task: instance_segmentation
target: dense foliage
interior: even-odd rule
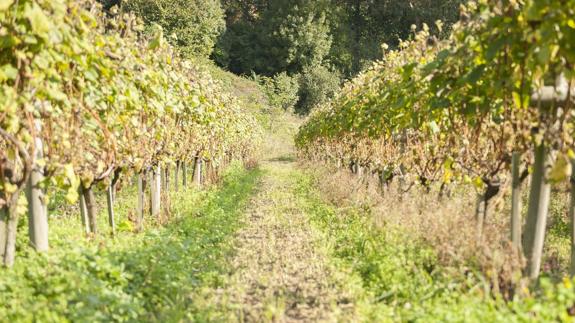
[[[381,44],[387,44],[393,48],[398,46],[401,39],[405,40],[409,37],[412,24],[421,27],[424,23],[432,26],[438,20],[442,20],[448,27],[459,19],[459,6],[466,1],[456,0],[444,0],[436,1],[422,0],[408,1],[382,0],[378,1],[360,0],[333,0],[331,6],[333,14],[333,24],[334,45],[330,54],[330,59],[345,76],[353,76],[369,65],[369,63],[380,58],[383,52]],[[435,29],[433,34],[440,34],[439,30]]]
[[[532,0],[523,5],[512,1],[485,1],[470,4],[464,13],[472,18],[470,22],[457,24],[452,35],[447,41],[439,41],[431,35],[427,26],[410,41],[402,42],[400,49],[386,52],[384,58],[346,85],[336,98],[318,110],[301,130],[297,140],[302,152],[311,156],[324,156],[328,158],[352,160],[370,168],[384,171],[400,166],[405,167],[423,183],[435,180],[450,181],[457,178],[477,178],[479,183],[486,182],[506,169],[513,151],[526,153],[529,148],[543,140],[567,153],[572,143],[572,100],[557,101],[549,107],[540,107],[532,96],[542,83],[563,74],[570,85],[573,81],[575,27],[570,16],[575,6],[570,4]]]
[[[227,29],[220,41],[215,55],[216,61],[237,73],[249,74],[253,71],[259,74],[273,74],[285,71],[292,73],[301,71],[305,68],[318,63],[334,65],[338,71],[347,77],[358,73],[365,61],[372,61],[382,56],[381,44],[386,43],[395,46],[409,35],[411,25],[432,24],[439,19],[451,24],[457,20],[460,0],[423,1],[407,1],[331,0],[309,1],[253,0],[247,1],[225,0],[221,1],[226,11]]]
[[[297,103],[299,98],[298,96],[299,84],[297,79],[288,75],[284,71],[272,77],[256,76],[256,80],[261,86],[268,99],[270,106],[280,108],[286,111],[293,109]]]
[[[164,0],[160,1],[154,0],[132,0],[123,2],[122,9],[135,13],[139,17],[143,18],[149,29],[155,24],[162,26],[168,36],[168,41],[178,48],[185,56],[201,56],[206,57],[210,55],[220,34],[225,30],[224,11],[222,8],[219,0],[196,0],[192,1],[186,0]]]
[[[43,186],[51,190],[65,189],[71,202],[76,200],[78,187],[88,188],[98,182],[110,180],[112,172],[120,171],[126,174],[137,173],[154,166],[203,158],[217,165],[225,159],[245,159],[254,149],[260,133],[256,120],[242,111],[233,97],[221,91],[220,87],[209,75],[199,72],[164,41],[162,29],[157,27],[152,38],[143,38],[142,28],[133,15],[111,11],[106,19],[96,3],[85,1],[59,1],[25,0],[21,1],[3,1],[0,10],[2,46],[0,50],[0,174],[0,240],[14,241],[15,227],[19,216],[25,209],[25,201],[20,195],[33,164],[41,166],[47,176]],[[43,141],[44,158],[38,160],[33,153],[36,143],[34,139]],[[0,243],[8,256],[14,248],[13,243]]]
[[[457,20],[460,0],[422,1],[402,1],[330,0],[310,1],[256,0],[246,1],[226,0],[221,2],[226,11],[226,32],[220,37],[213,56],[218,64],[236,73],[249,75],[254,72],[268,76],[286,72],[291,76],[300,79],[300,99],[297,105],[297,111],[304,114],[309,112],[316,104],[330,98],[335,84],[339,86],[339,79],[354,76],[372,61],[380,57],[382,53],[381,43],[387,43],[394,48],[399,44],[399,40],[408,38],[411,24],[421,25],[425,23],[432,24],[441,18],[447,26]],[[439,30],[434,30],[434,34],[439,34]]]
[[[299,91],[298,112],[302,114],[306,114],[310,112],[313,107],[325,102],[332,97],[339,90],[341,83],[341,76],[338,71],[333,71],[326,67],[319,65],[306,68],[302,73],[298,75],[299,83]]]

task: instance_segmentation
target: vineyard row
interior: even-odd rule
[[[16,236],[19,217],[28,211],[31,243],[39,252],[48,249],[47,203],[56,192],[64,192],[69,203],[80,201],[83,218],[92,232],[96,229],[89,225],[95,218],[94,187],[106,187],[111,212],[114,189],[124,179],[138,177],[140,185],[149,172],[154,174],[152,185],[152,214],[158,215],[160,208],[160,169],[195,164],[199,182],[202,162],[215,172],[233,160],[249,161],[261,138],[261,131],[256,120],[241,109],[237,100],[222,89],[219,83],[184,59],[166,42],[160,27],[151,36],[145,33],[142,22],[134,16],[115,9],[105,13],[94,1],[59,0],[0,0],[0,258],[4,265],[10,266],[14,263]],[[140,196],[140,216],[143,216],[143,197]]]
[[[485,221],[493,210],[493,199],[505,193],[507,186],[512,188],[512,205],[510,225],[511,239],[517,250],[522,250],[527,260],[526,274],[531,278],[539,276],[551,186],[569,179],[575,154],[573,145],[575,119],[575,0],[557,1],[534,0],[516,1],[483,0],[471,2],[461,9],[462,20],[454,26],[450,37],[444,41],[432,36],[427,26],[415,33],[411,40],[402,42],[399,49],[386,51],[383,59],[345,85],[342,91],[331,101],[317,108],[300,131],[296,139],[300,154],[312,160],[329,162],[339,166],[349,165],[355,172],[377,176],[383,187],[398,177],[404,190],[417,185],[429,191],[437,183],[442,193],[456,183],[472,183],[479,193],[476,213],[477,239],[481,240]],[[524,180],[530,177],[529,204],[523,234],[522,229],[520,189]],[[575,215],[575,195],[570,208],[571,222]],[[572,274],[575,274],[575,257],[572,257]],[[437,22],[437,28],[441,30],[441,22]]]

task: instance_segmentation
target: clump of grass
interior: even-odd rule
[[[382,229],[397,228],[409,235],[411,240],[419,241],[432,248],[440,265],[452,271],[452,275],[459,275],[462,280],[469,274],[478,275],[489,281],[491,290],[496,294],[511,298],[516,290],[527,283],[521,278],[521,272],[524,262],[520,253],[512,247],[509,241],[506,219],[501,216],[502,212],[496,213],[497,217],[488,218],[483,230],[482,238],[478,240],[474,216],[476,195],[474,189],[461,189],[453,191],[450,197],[439,197],[438,190],[428,191],[417,187],[401,193],[395,184],[384,190],[379,187],[376,179],[359,178],[345,170],[324,170],[315,167],[317,183],[321,191],[328,192],[328,199],[340,207],[352,206],[365,210],[370,216],[370,223],[377,228]]]

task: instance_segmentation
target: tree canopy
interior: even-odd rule
[[[424,23],[433,26],[438,19],[449,25],[458,19],[458,9],[463,0],[419,0],[409,1],[387,0],[297,0],[293,1],[273,0],[223,0],[222,4],[226,12],[226,32],[220,37],[214,56],[219,64],[237,73],[247,74],[254,73],[271,75],[281,72],[297,73],[313,65],[329,65],[348,77],[355,75],[369,62],[381,58],[382,52],[381,46],[384,42],[393,47],[398,45],[400,39],[408,39],[412,25],[420,26]]]
[[[225,28],[224,11],[219,0],[130,0],[123,3],[123,8],[134,13],[143,18],[146,23],[148,30],[156,24],[161,26],[170,42],[179,48],[181,52],[186,56],[201,56],[205,57],[209,56],[212,52],[218,37],[224,32]]]

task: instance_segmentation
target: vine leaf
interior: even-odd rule
[[[33,32],[37,34],[42,37],[51,30],[51,24],[48,18],[44,13],[42,9],[35,3],[25,11],[25,16],[29,21]]]
[[[13,4],[14,0],[0,0],[0,11],[2,11],[6,10]]]
[[[557,183],[561,182],[565,180],[570,176],[572,171],[571,164],[567,155],[565,154],[560,154],[557,159],[549,173],[549,181],[553,183]]]

